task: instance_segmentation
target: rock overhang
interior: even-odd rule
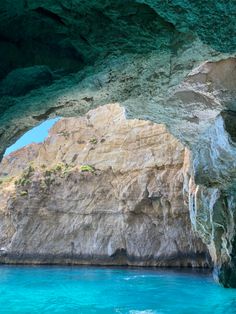
[[[60,107],[56,104],[59,94],[58,89],[66,101],[61,105],[68,108],[63,112],[75,115],[90,109],[90,104],[82,104],[83,110],[70,110],[71,107],[80,106],[76,103],[79,97],[74,92],[75,88],[81,93],[85,89],[92,94],[96,88],[102,94],[109,93],[105,87],[122,76],[123,86],[108,87],[113,95],[100,95],[98,105],[114,102],[119,102],[127,108],[127,116],[145,118],[153,120],[170,120],[169,124],[178,119],[168,108],[166,101],[171,102],[173,91],[193,68],[207,60],[216,61],[236,53],[236,40],[234,34],[235,22],[235,4],[233,0],[224,4],[211,0],[204,4],[200,1],[182,1],[176,0],[168,1],[136,0],[125,1],[102,0],[84,1],[80,0],[66,1],[56,1],[50,0],[43,3],[36,0],[22,0],[15,2],[5,0],[0,3],[0,52],[2,56],[1,73],[2,78],[18,67],[18,76],[11,75],[16,80],[20,80],[21,76],[25,76],[26,68],[41,65],[49,67],[53,73],[46,73],[46,78],[42,79],[41,86],[54,83],[52,88],[46,88],[36,93],[37,102],[34,111],[44,111],[35,120],[48,116],[54,111],[51,107]],[[11,120],[14,115],[21,116],[32,110],[33,105],[29,104],[28,99],[16,99],[8,93],[1,100],[1,111],[3,118],[3,126],[7,128],[5,123],[9,115]],[[196,116],[190,108],[185,109],[180,96],[178,106],[185,117],[191,112],[189,117],[183,119],[185,123],[201,121],[201,117]],[[38,88],[40,84],[29,84],[23,87],[23,91]],[[71,72],[77,73],[74,78],[64,79]],[[22,96],[16,89],[11,94]],[[39,74],[36,68],[32,79]],[[31,104],[35,98],[33,91]],[[24,128],[31,127],[33,121]],[[9,87],[3,84],[3,90]],[[176,108],[176,101],[171,106]],[[178,135],[185,133],[182,129]],[[92,98],[85,95],[85,99]]]
[[[191,149],[193,168],[189,171],[192,179],[187,190],[191,195],[192,181],[196,184],[196,200],[200,196],[202,201],[209,201],[207,195],[214,189],[218,189],[219,201],[222,205],[221,194],[231,190],[229,182],[234,181],[235,166],[233,160],[235,154],[232,141],[229,141],[228,133],[234,139],[234,122],[236,90],[235,66],[236,38],[235,34],[236,6],[234,0],[223,3],[219,1],[171,1],[98,1],[48,1],[43,4],[35,0],[14,2],[5,0],[0,3],[0,34],[2,62],[0,73],[2,78],[16,68],[24,68],[40,65],[48,66],[52,72],[52,81],[37,89],[33,89],[26,95],[18,97],[7,95],[1,97],[0,104],[1,117],[0,136],[1,140],[0,151],[2,152],[25,131],[46,118],[57,115],[64,116],[74,116],[81,115],[98,106],[110,103],[119,102],[126,110],[127,117],[147,119],[159,123],[165,123],[171,132]],[[232,229],[232,223],[225,232],[231,235],[222,237],[232,243],[233,234],[227,231]],[[223,282],[230,277],[229,273],[234,267],[227,267],[227,277],[221,276]],[[201,206],[199,212],[208,212],[210,207]],[[230,213],[234,212],[231,205]],[[216,249],[221,249],[220,244]]]

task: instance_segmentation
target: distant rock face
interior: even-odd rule
[[[49,136],[43,144],[30,145],[5,157],[0,167],[0,174],[3,179],[1,191],[0,228],[1,262],[28,263],[74,263],[156,266],[182,266],[205,267],[211,265],[206,247],[191,229],[188,207],[183,198],[183,183],[187,151],[180,142],[170,135],[165,126],[139,120],[126,120],[123,109],[117,105],[108,105],[89,112],[85,117],[62,119],[52,129]]]

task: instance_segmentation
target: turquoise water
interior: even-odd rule
[[[169,313],[194,314],[204,313],[215,314],[222,313],[227,314],[236,313],[236,289],[224,289],[214,283],[210,275],[196,272],[181,272],[168,270],[116,268],[76,267],[32,267],[0,266],[0,313],[31,313],[44,313],[77,313],[90,314],[94,313],[105,314],[111,313],[144,314],[156,314]]]

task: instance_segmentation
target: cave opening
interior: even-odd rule
[[[33,256],[40,263],[64,263],[67,258],[72,264],[89,263],[117,265],[147,266],[210,267],[211,263],[206,247],[198,237],[192,232],[188,209],[183,199],[183,184],[185,147],[173,136],[168,131],[164,125],[142,120],[127,120],[124,109],[118,104],[111,104],[89,111],[85,116],[74,118],[57,118],[46,121],[25,134],[15,145],[7,150],[0,166],[1,187],[0,192],[4,201],[3,212],[10,212],[14,220],[14,229],[9,220],[5,221],[5,216],[0,217],[10,236],[0,239],[0,245],[10,260],[20,264],[22,260],[31,261]],[[25,215],[23,226],[21,220],[25,208],[34,208],[34,216],[31,218],[31,212]],[[169,247],[168,252],[162,251],[167,242]],[[28,145],[13,152],[28,141]],[[15,250],[20,253],[19,258],[14,255]],[[6,260],[6,256],[2,255],[0,261]],[[16,234],[24,232],[24,237]],[[174,227],[174,236],[170,229]],[[11,236],[18,241],[11,241]],[[12,192],[6,194],[7,189]]]
[[[218,208],[219,216],[212,215],[214,198],[228,187],[229,180],[235,178],[236,111],[229,111],[235,98],[236,41],[233,35],[235,27],[235,1],[208,0],[203,6],[203,1],[121,0],[46,0],[1,0],[0,5],[0,145],[0,250],[0,264],[34,264],[134,266],[148,266],[210,269],[213,265],[222,285],[235,287],[235,202],[232,196],[224,206]],[[235,294],[225,294],[225,303],[218,290],[211,290],[212,284],[204,286],[201,276],[191,277],[190,284],[179,285],[179,278],[164,276],[166,280],[157,293],[152,282],[152,272],[141,295],[133,301],[132,297],[143,284],[143,270],[137,271],[138,275],[122,277],[122,282],[135,284],[121,284],[117,277],[103,289],[105,279],[90,271],[89,277],[100,284],[91,287],[85,279],[85,286],[76,285],[87,271],[77,272],[73,267],[75,285],[69,282],[69,289],[63,289],[54,303],[62,307],[82,299],[78,307],[72,306],[68,311],[85,313],[116,312],[128,314],[166,312],[181,313],[186,312],[195,313],[213,312],[219,308],[228,313],[235,308]],[[45,302],[36,298],[41,295],[44,284],[50,288],[52,281],[60,290],[65,272],[60,267],[58,273],[50,268],[51,278],[42,283],[31,270],[25,277],[31,287],[40,287],[30,301],[37,313],[53,312],[54,293],[45,290],[49,297]],[[126,301],[126,308],[116,304],[107,309],[108,290],[113,292],[112,300]],[[173,307],[168,296],[177,282],[176,296],[180,290],[182,299],[174,299]],[[45,122],[21,137],[14,145],[4,150],[27,130],[49,118],[54,120]],[[0,298],[3,307],[11,304],[3,294]],[[49,133],[45,123],[56,123]],[[13,288],[3,290],[19,293],[13,282]],[[89,297],[75,292],[85,292],[89,286]],[[219,239],[212,236],[214,228],[218,231]],[[20,300],[11,294],[9,298],[12,302]],[[188,210],[192,208],[192,221],[192,226]],[[29,290],[19,295],[29,297]],[[19,280],[21,269],[14,279]],[[47,309],[40,307],[42,303],[47,304]],[[29,280],[29,273],[33,274],[33,281]],[[95,300],[91,291],[96,291]],[[24,304],[19,307],[24,313]],[[0,275],[0,289],[3,282]],[[15,312],[12,308],[6,312]],[[199,171],[194,171],[197,164]]]

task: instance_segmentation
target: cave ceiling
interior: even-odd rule
[[[90,109],[107,103],[118,102],[127,109],[127,117],[136,117],[165,123],[177,137],[188,145],[195,142],[195,135],[205,130],[222,110],[234,110],[235,63],[236,39],[235,32],[236,18],[236,2],[232,1],[148,0],[125,1],[121,0],[72,0],[68,1],[4,0],[0,2],[0,96],[0,131],[1,143],[0,148],[2,152],[24,132],[46,118],[57,115],[74,116],[83,114]],[[211,64],[201,68],[202,71],[214,73],[215,75],[191,74],[192,70],[207,61],[216,62],[216,71]],[[225,87],[220,73],[225,77],[230,77],[231,85]],[[222,68],[222,60],[229,59],[227,66]],[[208,91],[218,90],[212,97]],[[206,81],[198,82],[205,75]],[[225,93],[217,92],[224,87]]]

